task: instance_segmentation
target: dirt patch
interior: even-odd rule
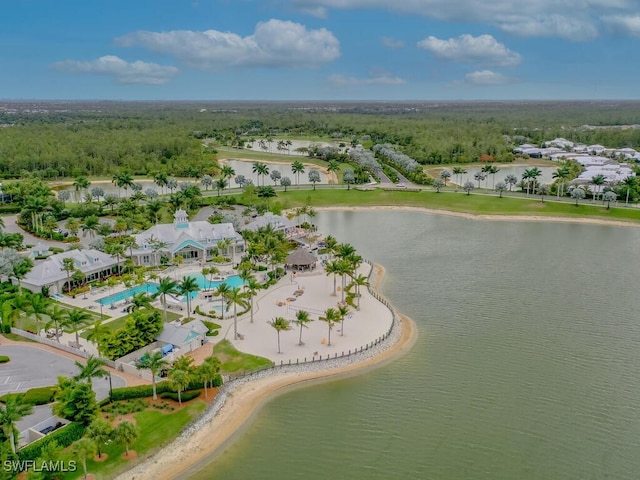
[[[109,457],[109,455],[105,453],[102,453],[100,457],[96,456],[93,459],[94,462],[101,463],[106,461]]]
[[[126,452],[121,455],[121,457],[123,460],[128,461],[136,457],[137,456],[137,452],[134,450],[129,450],[129,451],[127,454]]]

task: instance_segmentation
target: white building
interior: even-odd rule
[[[162,224],[156,225],[141,233],[134,236],[137,246],[132,251],[131,258],[136,265],[158,265],[163,254],[172,259],[180,255],[186,263],[206,262],[218,254],[233,257],[244,250],[244,242],[231,223],[212,224],[207,221],[201,221],[189,222],[188,215],[184,210],[176,210],[173,224]],[[224,241],[222,250],[218,244]]]
[[[83,273],[87,282],[110,276],[114,271],[118,261],[110,255],[92,248],[87,250],[74,250],[52,255],[44,261],[35,264],[34,268],[28,273],[22,281],[22,286],[35,293],[41,292],[43,287],[48,287],[50,296],[68,291],[69,276],[73,274],[64,270],[64,259],[72,258],[75,269]]]
[[[294,223],[285,217],[271,213],[273,212],[267,212],[262,216],[258,217],[242,228],[245,230],[256,231],[260,228],[264,228],[270,226],[275,231],[281,231],[288,234],[294,231],[296,227]]]

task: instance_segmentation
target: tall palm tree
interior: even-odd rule
[[[199,287],[197,281],[194,277],[188,276],[183,278],[183,280],[178,286],[180,293],[185,295],[187,300],[188,317],[188,321],[190,321],[191,309],[191,293],[199,290]]]
[[[67,310],[60,307],[57,303],[49,304],[49,308],[47,314],[51,320],[44,326],[47,330],[52,322],[56,332],[55,336],[57,341],[59,342],[59,334],[60,326],[64,319],[66,315]]]
[[[80,345],[79,338],[79,333],[80,328],[86,324],[90,319],[89,313],[85,310],[79,308],[75,308],[66,312],[66,317],[63,324],[66,327],[75,331],[76,345]]]
[[[178,285],[175,281],[168,277],[163,277],[160,281],[157,288],[158,288],[156,295],[160,296],[163,307],[163,318],[164,322],[167,322],[167,295],[170,295],[179,293]]]
[[[310,316],[309,312],[302,310],[298,310],[296,313],[296,319],[292,321],[300,327],[299,338],[299,345],[304,345],[302,340],[302,336],[303,328],[308,328],[308,324],[314,320]]]
[[[127,306],[127,312],[131,313],[138,310],[145,308],[150,308],[152,300],[152,298],[144,292],[140,292],[142,293],[135,294],[132,299],[131,304]]]
[[[305,168],[303,164],[298,160],[297,160],[293,162],[291,166],[292,172],[296,177],[296,183],[298,186],[299,182],[299,176],[300,174],[305,172]]]
[[[244,283],[245,292],[250,301],[250,322],[253,323],[254,313],[254,306],[253,299],[261,288],[261,286],[257,280],[252,276]]]
[[[16,451],[15,437],[16,433],[14,425],[23,417],[30,414],[33,408],[33,405],[20,404],[17,396],[9,395],[4,401],[4,406],[0,406],[0,426],[5,437],[9,438],[12,451],[15,455]]]
[[[451,176],[451,171],[445,169],[440,172],[440,176],[443,182],[445,187],[448,180]]]
[[[325,271],[327,276],[333,275],[333,289],[332,296],[337,296],[337,276],[340,272],[339,265],[339,261],[334,261],[332,262],[327,262],[325,265]]]
[[[200,378],[204,385],[205,393],[205,398],[208,398],[207,388],[207,384],[212,385],[213,381],[218,374],[220,370],[221,363],[215,356],[211,356],[206,358],[204,362],[197,368],[197,374]]]
[[[458,186],[461,186],[462,175],[467,173],[467,172],[464,168],[455,166],[457,167],[453,167],[453,174],[457,176],[457,181],[456,192]]]
[[[246,292],[243,292],[240,287],[236,287],[231,289],[227,292],[225,296],[227,303],[227,311],[233,304],[234,314],[234,339],[238,339],[237,326],[237,307],[239,306],[245,308],[247,307],[246,297],[247,298]]]
[[[134,442],[139,436],[138,426],[128,421],[122,421],[113,429],[112,436],[113,440],[117,443],[124,444],[127,456],[129,453],[129,448],[130,444]]]
[[[605,177],[602,175],[596,175],[591,178],[591,181],[595,187],[594,189],[593,196],[593,202],[595,202],[601,190],[601,186],[605,183]]]
[[[269,173],[269,168],[267,164],[259,162],[254,162],[252,165],[252,173],[256,173],[257,175],[257,185],[259,185],[259,181],[261,176],[267,176]],[[263,181],[263,186],[264,184],[264,179]]]
[[[101,460],[102,456],[101,445],[106,444],[112,440],[112,429],[110,423],[101,418],[97,418],[91,422],[88,427],[85,435],[96,443],[97,451],[97,458]]]
[[[622,181],[622,185],[626,188],[626,198],[625,203],[627,204],[629,203],[630,193],[632,189],[636,187],[637,181],[637,177],[632,176],[628,176]]]
[[[157,400],[156,383],[156,377],[160,371],[168,365],[167,361],[163,359],[162,352],[158,351],[149,354],[145,356],[136,363],[136,369],[141,369],[150,370],[152,379],[153,400]]]
[[[329,308],[325,310],[324,315],[319,317],[319,320],[327,323],[328,327],[328,346],[332,345],[331,344],[331,331],[336,322],[338,322],[340,318],[337,310],[333,308]]]
[[[92,386],[92,378],[99,378],[107,376],[108,372],[101,368],[107,364],[102,360],[91,355],[86,359],[86,364],[83,364],[77,361],[75,363],[76,367],[81,371],[73,378],[76,380],[86,380]]]
[[[353,281],[356,287],[357,306],[357,310],[360,310],[360,299],[361,295],[360,291],[360,287],[365,286],[363,287],[368,287],[369,285],[368,278],[367,276],[363,274],[359,274],[359,275],[354,276]]]
[[[552,174],[552,178],[556,179],[558,184],[557,187],[557,198],[564,194],[563,189],[564,191],[564,184],[566,180],[570,174],[570,170],[567,165],[563,165],[554,172]]]
[[[231,289],[231,287],[225,282],[221,282],[215,291],[214,290],[214,295],[220,297],[221,303],[221,315],[223,321],[224,319],[225,307],[227,296]]]
[[[188,372],[184,370],[180,369],[172,369],[169,374],[169,381],[173,388],[177,390],[178,396],[179,405],[182,406],[181,397],[181,393],[187,388],[191,381],[192,375]]]
[[[89,438],[84,437],[77,441],[73,444],[72,451],[73,455],[79,459],[83,467],[84,477],[82,478],[86,479],[88,474],[87,467],[87,459],[91,458],[95,456],[97,452],[97,446],[95,442]]]
[[[505,178],[505,182],[508,186],[510,192],[512,189],[512,187],[518,183],[518,178],[513,174],[508,174]]]
[[[275,329],[277,333],[278,353],[282,353],[280,345],[280,331],[286,331],[291,330],[291,326],[288,320],[282,317],[277,317],[268,323]]]
[[[347,305],[339,305],[337,310],[340,322],[341,322],[341,328],[340,333],[342,337],[344,334],[344,322],[345,318],[349,315],[350,311]]]
[[[29,301],[30,307],[27,314],[33,315],[36,322],[37,335],[40,335],[41,323],[44,319],[48,312],[48,304],[46,299],[40,294],[34,294],[29,296]]]
[[[86,336],[87,340],[91,341],[96,345],[99,356],[102,356],[101,348],[101,344],[104,338],[111,332],[110,328],[102,324],[102,320],[99,320],[94,323],[92,327],[86,331]]]

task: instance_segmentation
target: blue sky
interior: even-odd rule
[[[321,0],[60,0],[0,0],[0,99],[229,100],[410,100],[639,99],[638,77],[640,69],[640,0]]]

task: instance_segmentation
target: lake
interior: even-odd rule
[[[432,479],[636,479],[640,471],[640,319],[640,297],[631,291],[638,276],[633,252],[640,248],[640,229],[592,225],[477,221],[411,212],[319,212],[315,220],[320,230],[356,246],[360,254],[386,266],[387,276],[382,291],[399,309],[416,321],[420,339],[410,352],[393,363],[355,377],[294,390],[272,400],[258,414],[241,436],[217,459],[185,474],[183,478],[200,479]]]

